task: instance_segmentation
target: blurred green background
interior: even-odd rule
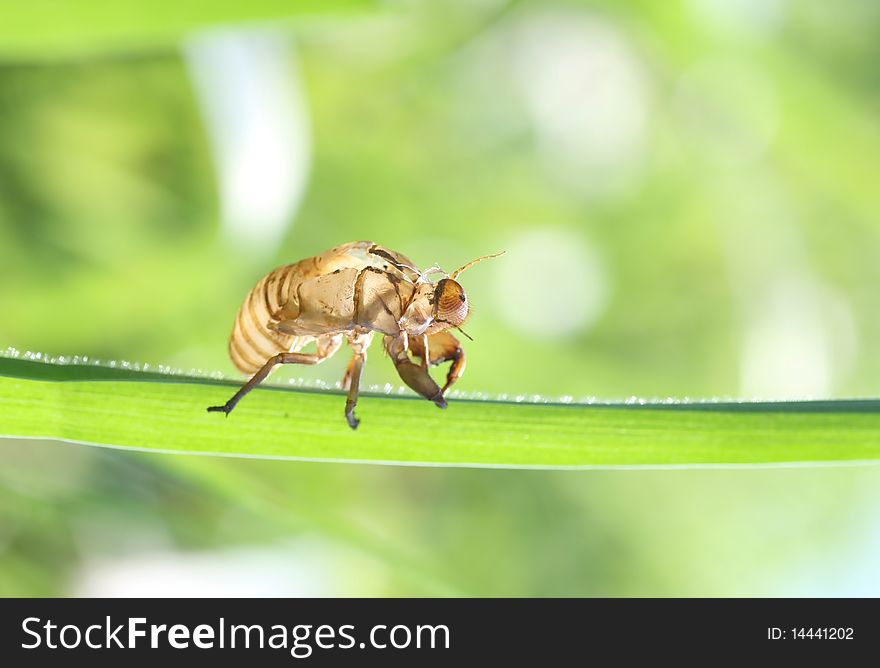
[[[284,2],[190,3],[191,14],[166,1],[143,6],[79,0],[65,13],[55,1],[0,4],[0,348],[234,373],[225,349],[232,318],[246,292],[268,270],[351,240],[367,238],[449,271],[476,256],[504,249],[509,253],[462,276],[473,305],[463,392],[584,398],[669,397],[782,398],[876,396],[880,371],[880,69],[880,7],[871,1],[693,0],[678,2],[310,2],[308,16],[288,17]],[[586,471],[535,471],[384,467],[152,455],[34,441],[1,440],[0,445],[0,595],[441,595],[552,596],[880,595],[880,468],[874,466]],[[337,381],[348,358],[342,354],[320,367],[284,369],[275,378]],[[365,385],[400,384],[376,347],[366,369]]]

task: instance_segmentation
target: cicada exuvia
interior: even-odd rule
[[[208,407],[208,411],[228,413],[279,364],[318,364],[333,355],[346,339],[353,354],[342,383],[347,393],[344,415],[353,430],[360,422],[354,414],[366,353],[375,333],[383,335],[383,345],[404,384],[442,409],[446,407],[445,393],[463,374],[466,356],[458,340],[448,330],[461,327],[470,312],[467,295],[456,279],[466,269],[497,254],[481,257],[448,274],[436,267],[421,272],[406,256],[366,240],[342,245],[321,254],[278,268],[261,279],[246,297],[236,317],[229,341],[229,354],[237,369],[253,376],[224,405]],[[428,375],[429,366],[452,362],[442,388]],[[299,352],[312,341],[316,344],[315,353]]]

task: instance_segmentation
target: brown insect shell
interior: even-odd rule
[[[286,305],[277,314],[280,321],[275,327],[279,332],[301,336],[318,336],[325,334],[348,332],[358,327],[391,335],[398,335],[401,329],[398,323],[403,311],[403,303],[409,299],[413,287],[386,272],[372,268],[363,269],[345,268],[332,273],[316,277],[302,282],[297,289],[297,298]]]
[[[412,297],[407,306],[400,321],[400,327],[410,336],[421,336],[432,325],[434,318],[434,296],[435,288],[434,284],[427,282],[416,284]]]
[[[390,272],[377,269],[366,269],[360,274],[358,283],[355,287],[357,305],[357,324],[371,330],[394,336],[400,333],[401,326],[399,322],[403,314],[406,303],[412,299],[413,286]]]
[[[296,299],[289,302],[278,314],[280,321],[276,326],[277,330],[287,334],[314,336],[345,331],[352,328],[355,311],[355,281],[359,272],[354,268],[348,268],[304,281],[298,286]]]

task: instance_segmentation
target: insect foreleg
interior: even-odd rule
[[[440,408],[446,408],[447,404],[439,387],[430,376],[425,368],[412,362],[409,357],[406,345],[406,337],[399,336],[397,337],[386,337],[385,342],[386,350],[394,363],[399,375],[406,385],[425,398],[433,402]]]
[[[452,363],[448,371],[446,381],[442,389],[444,395],[449,389],[461,376],[464,371],[466,360],[464,352],[462,348],[458,347],[451,357]]]
[[[413,355],[422,359],[423,365],[438,365],[447,361],[452,362],[448,371],[445,384],[442,389],[443,395],[460,378],[464,371],[466,359],[464,351],[457,338],[446,332],[441,332],[425,337],[412,338],[410,342],[410,350]]]

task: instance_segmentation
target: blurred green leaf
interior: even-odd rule
[[[339,392],[264,387],[250,395],[228,418],[205,412],[206,406],[226,401],[234,385],[227,382],[93,366],[57,365],[18,359],[1,359],[0,364],[0,433],[7,436],[42,437],[141,450],[274,458],[450,465],[539,467],[737,464],[880,460],[880,400],[806,402],[677,404],[673,403],[587,405],[464,400],[453,400],[442,413],[428,402],[401,396],[363,396],[358,409],[364,424],[354,433],[342,419],[343,399]]]
[[[231,0],[154,0],[150,3],[131,0],[32,0],[25,2],[14,0],[0,0],[0,57],[42,57],[123,50],[128,51],[174,44],[187,33],[195,30],[218,25],[288,19],[292,17],[333,15],[367,8],[374,4],[369,0],[253,0],[246,2]]]

